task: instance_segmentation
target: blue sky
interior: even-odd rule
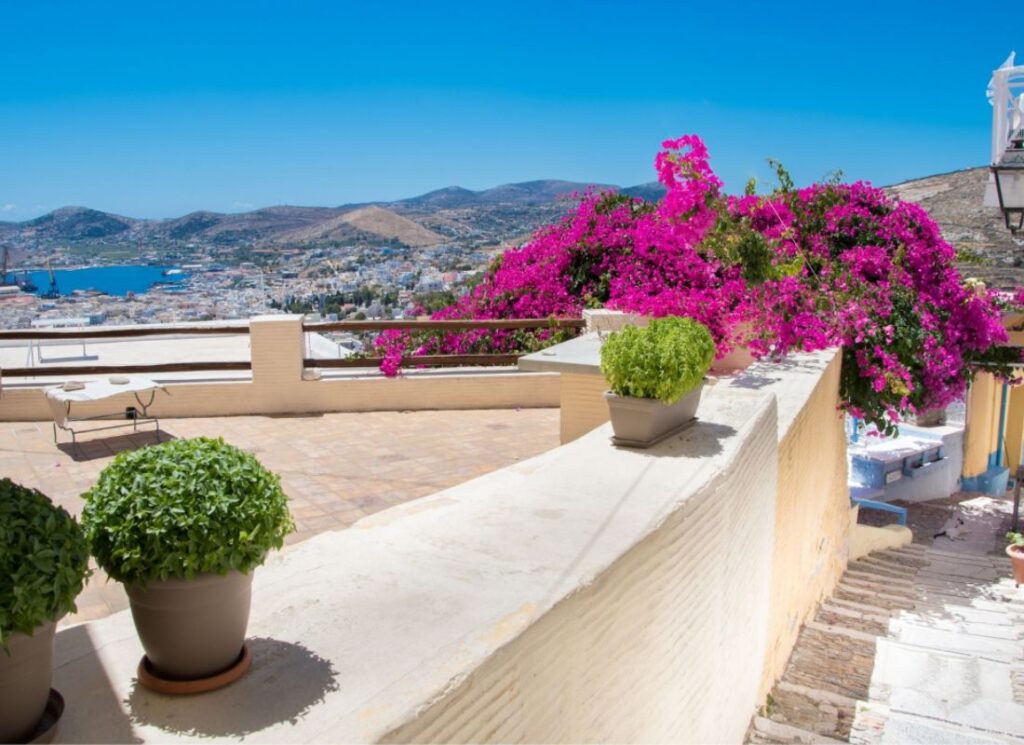
[[[651,180],[654,155],[662,139],[696,131],[707,140],[715,169],[735,191],[752,175],[767,179],[766,157],[780,158],[803,184],[835,170],[880,184],[986,163],[991,112],[983,94],[990,73],[1023,38],[1000,3],[793,2],[533,2],[304,2],[120,2],[0,0],[0,220],[24,220],[65,204],[84,205],[137,217],[167,217],[198,209],[233,211],[275,204],[328,205],[399,198],[454,184],[476,189],[546,177],[627,185]]]

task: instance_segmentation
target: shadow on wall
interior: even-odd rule
[[[246,641],[253,656],[253,666],[249,674],[232,686],[200,696],[165,696],[148,690],[135,681],[126,703],[130,709],[132,722],[194,737],[221,737],[244,736],[283,722],[295,723],[311,708],[324,700],[328,693],[338,690],[337,673],[330,662],[301,645],[268,638],[251,638]]]
[[[820,375],[824,369],[820,363],[799,356],[779,359],[767,359],[753,363],[751,367],[732,378],[724,378],[719,381],[719,385],[725,385],[731,388],[754,390],[759,390],[783,380],[789,375],[795,372],[804,371],[816,377]]]

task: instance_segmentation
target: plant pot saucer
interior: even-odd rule
[[[252,656],[248,646],[243,644],[238,660],[229,668],[209,677],[190,680],[171,680],[160,677],[151,664],[147,656],[143,656],[138,667],[137,674],[139,683],[149,689],[160,693],[172,695],[188,695],[208,692],[222,688],[238,680],[248,672],[252,663]]]
[[[695,416],[687,421],[649,441],[640,441],[617,437],[613,435],[610,439],[613,445],[617,447],[622,447],[638,449],[646,449],[658,444],[686,430],[694,425],[698,420]]]
[[[37,743],[41,744],[50,743],[54,740],[58,729],[58,725],[65,708],[65,703],[61,694],[51,687],[42,718],[27,742],[33,745]]]

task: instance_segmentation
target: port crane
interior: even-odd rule
[[[57,284],[57,279],[49,258],[47,258],[45,264],[49,277],[49,289],[41,296],[45,298],[52,299],[60,297],[60,293]]]

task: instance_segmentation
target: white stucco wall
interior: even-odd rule
[[[68,701],[60,741],[175,741],[196,738],[266,742],[446,740],[450,741],[739,742],[757,702],[769,617],[778,441],[775,397],[758,391],[729,391],[713,386],[702,402],[696,426],[647,452],[613,448],[607,424],[563,447],[426,498],[384,511],[346,531],[323,534],[278,554],[257,573],[249,635],[256,650],[253,670],[245,679],[215,694],[183,700],[154,695],[132,684],[141,651],[128,613],[64,630],[58,636],[55,684]]]

